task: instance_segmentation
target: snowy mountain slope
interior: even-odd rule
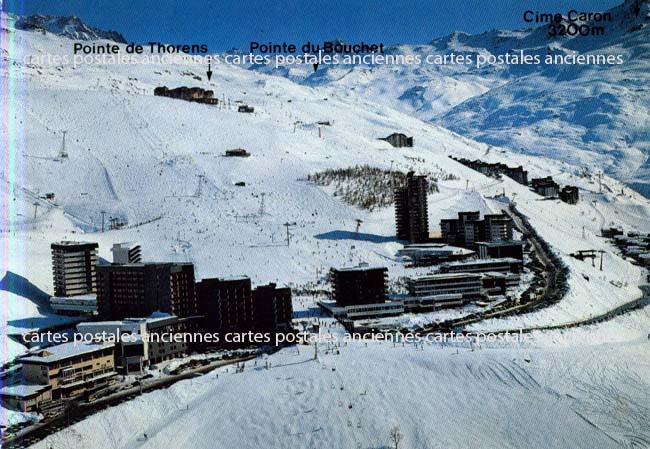
[[[558,323],[597,314],[637,297],[644,271],[621,258],[610,244],[597,237],[602,226],[616,225],[628,230],[650,231],[650,202],[606,175],[602,194],[594,176],[585,176],[576,165],[479,143],[389,107],[373,98],[340,93],[230,66],[219,66],[208,84],[202,66],[100,65],[72,67],[21,63],[25,54],[69,53],[70,41],[53,35],[12,30],[11,23],[2,17],[17,53],[3,74],[5,85],[17,86],[6,98],[9,116],[0,129],[4,143],[15,128],[22,131],[14,141],[16,160],[0,172],[0,195],[14,220],[0,234],[6,253],[0,273],[22,276],[44,293],[51,293],[50,242],[63,238],[99,241],[101,257],[109,259],[112,242],[140,240],[145,260],[191,260],[199,277],[249,274],[256,283],[303,284],[318,280],[329,267],[351,265],[361,261],[389,266],[391,279],[410,272],[397,263],[392,206],[371,212],[348,206],[325,189],[303,181],[307,174],[323,169],[363,164],[393,169],[442,170],[460,179],[439,182],[440,192],[429,196],[430,223],[435,230],[438,221],[462,210],[498,211],[504,203],[486,198],[505,192],[571,268],[570,292],[562,302],[532,314],[481,323],[481,330]],[[159,390],[105,410],[47,438],[33,447],[134,448],[332,447],[351,448],[389,447],[389,430],[396,425],[404,435],[403,447],[643,447],[649,444],[647,337],[650,313],[647,308],[600,325],[559,332],[536,332],[524,343],[487,344],[479,351],[466,345],[425,345],[424,350],[402,345],[350,343],[339,348],[340,356],[320,345],[319,361],[313,361],[313,347],[289,348],[267,358],[272,369],[264,369],[265,360],[248,363],[242,374],[234,374],[232,367]],[[450,155],[526,166],[531,177],[552,175],[561,183],[580,185],[582,201],[576,206],[544,200],[512,180],[487,178],[449,159]],[[1,318],[22,332],[38,325],[38,318],[57,319],[35,306],[33,292],[19,295],[0,290]],[[154,86],[207,86],[227,102],[224,108],[152,96]],[[568,257],[571,251],[602,248],[606,272]],[[376,138],[399,130],[415,137],[415,148],[395,149]],[[124,229],[101,232],[102,211],[127,223]],[[221,157],[225,149],[244,147],[253,154],[245,159]],[[236,113],[237,100],[255,106],[255,114]],[[68,159],[56,161],[65,129]],[[289,247],[284,241],[286,222],[295,222]],[[342,329],[324,318],[322,327],[342,336]],[[333,127],[322,126],[320,139],[316,121],[334,120]],[[357,217],[363,220],[359,237],[354,232]],[[14,346],[2,355],[13,356],[22,350]],[[39,198],[48,191],[57,195],[52,201]],[[259,213],[264,192],[264,214]],[[435,320],[434,314],[417,319]]]
[[[86,24],[76,16],[66,17],[59,17],[36,14],[29,16],[18,18],[15,25],[16,29],[25,30],[47,31],[47,32],[72,39],[81,41],[106,39],[120,43],[127,43],[125,39],[121,34],[114,31],[106,31],[91,27]]]
[[[276,69],[254,65],[252,69],[287,77],[306,85],[321,87],[343,96],[368,98],[426,120],[431,120],[468,137],[528,154],[542,155],[581,166],[597,167],[648,195],[647,179],[650,175],[650,146],[647,131],[650,122],[648,97],[650,48],[649,3],[645,0],[639,2],[640,10],[638,17],[635,13],[636,0],[627,0],[610,11],[614,21],[605,23],[606,28],[604,36],[587,36],[548,38],[546,27],[517,30],[492,30],[475,36],[457,32],[424,45],[399,45],[388,49],[390,54],[419,55],[423,58],[429,54],[443,55],[494,56],[523,51],[529,55],[606,54],[623,55],[624,64],[612,66],[578,66],[494,65],[478,68],[472,65],[348,66],[321,66],[316,73],[306,66]]]
[[[454,130],[482,141],[530,154],[540,154],[579,165],[599,168],[647,194],[648,190],[650,143],[647,130],[650,125],[648,90],[648,64],[650,60],[650,29],[647,25],[650,5],[643,1],[640,18],[636,18],[630,11],[630,1],[613,11],[615,28],[607,30],[606,40],[601,37],[575,38],[552,51],[566,53],[573,50],[586,54],[622,54],[625,62],[617,66],[596,67],[578,66],[552,66],[509,82],[457,106],[444,115],[441,123]]]
[[[199,81],[206,67],[193,66],[107,65],[57,66],[22,63],[22,56],[70,52],[69,42],[57,36],[15,30],[16,65],[9,75],[20,88],[15,94],[25,107],[14,111],[14,122],[23,124],[15,173],[2,171],[2,187],[16,212],[11,233],[3,232],[3,239],[12,239],[16,255],[5,269],[27,278],[45,292],[51,293],[49,243],[59,239],[86,239],[100,242],[100,256],[109,259],[112,242],[140,240],[146,260],[194,261],[198,278],[247,274],[257,283],[302,284],[319,280],[330,267],[351,266],[360,262],[388,266],[393,278],[407,273],[394,256],[401,245],[394,241],[393,208],[383,208],[372,213],[349,206],[324,189],[304,181],[308,174],[324,169],[366,164],[385,168],[441,171],[456,175],[459,179],[439,182],[440,193],[430,195],[430,222],[435,230],[440,219],[468,209],[498,211],[504,204],[483,199],[506,191],[550,243],[564,256],[572,269],[571,292],[563,302],[532,316],[505,319],[506,323],[551,323],[600,313],[638,296],[642,270],[623,260],[607,242],[595,237],[604,225],[616,224],[628,229],[648,230],[648,201],[631,192],[618,182],[605,177],[606,192],[598,195],[594,177],[580,177],[575,166],[542,158],[512,153],[471,140],[371,101],[342,97],[334,93],[224,64],[216,69],[211,82]],[[553,174],[561,182],[581,186],[585,200],[575,206],[544,200],[510,179],[496,180],[485,177],[449,159],[449,155],[526,165],[531,177]],[[153,87],[161,86],[198,85],[214,89],[218,97],[227,99],[223,108],[152,96]],[[587,248],[605,249],[608,270],[603,274],[567,256],[572,251]],[[396,149],[376,138],[399,130],[415,137],[416,148]],[[106,221],[113,216],[126,224],[124,229],[101,232],[103,210]],[[251,158],[222,158],[225,150],[238,147],[249,149]],[[255,114],[236,113],[237,100],[255,106]],[[65,129],[67,159],[55,161]],[[315,122],[333,119],[333,127],[321,126],[321,139]],[[356,218],[363,220],[360,239],[355,236]],[[292,223],[290,246],[286,246],[286,223]],[[38,198],[48,191],[57,195],[53,202]],[[592,281],[584,282],[582,274],[588,274]],[[245,188],[233,185],[245,181]]]

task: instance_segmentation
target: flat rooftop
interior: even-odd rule
[[[0,395],[3,395],[17,397],[27,397],[31,396],[36,395],[51,388],[51,385],[46,385],[32,384],[22,383],[14,385],[5,386],[0,389]]]
[[[491,259],[480,259],[469,261],[453,262],[445,263],[444,266],[462,266],[483,265],[487,265],[503,263],[522,263],[522,261],[518,259],[512,258],[495,258]]]
[[[39,350],[37,354],[28,355],[28,356],[20,358],[19,361],[24,362],[51,363],[80,355],[95,352],[104,349],[110,348],[114,345],[109,344],[91,343],[82,343],[71,342],[53,346]]]
[[[523,245],[524,243],[523,241],[519,240],[512,240],[510,241],[503,241],[481,242],[476,242],[476,245],[485,245],[491,247],[513,246],[514,245]]]
[[[373,266],[358,266],[356,267],[346,267],[342,268],[334,269],[335,271],[344,272],[361,271],[382,270],[389,270],[385,267]]]
[[[470,277],[475,278],[481,278],[482,274],[480,273],[434,273],[436,274],[431,274],[419,276],[410,277],[409,279],[415,281],[424,280],[447,279],[451,279],[458,278],[458,279]]]

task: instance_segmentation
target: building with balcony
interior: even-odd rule
[[[398,239],[408,241],[412,243],[424,243],[429,240],[428,217],[428,203],[427,199],[428,189],[428,184],[426,176],[417,176],[412,172],[408,172],[406,180],[406,185],[395,189],[394,194],[395,207],[396,233]]]
[[[388,269],[384,267],[378,267],[361,266],[357,267],[336,269],[332,268],[330,272],[330,278],[332,286],[332,297],[338,306],[347,306],[367,304],[377,304],[384,303],[387,298],[387,292],[386,281]]]
[[[98,244],[93,242],[66,241],[62,241],[51,244],[53,278],[54,284],[54,296],[61,297],[84,295],[91,293],[95,293],[97,284],[96,277],[97,256]]]
[[[182,317],[194,316],[198,314],[198,308],[195,289],[194,266],[190,263],[139,263],[119,265],[98,265],[98,282],[97,303],[99,316],[103,319],[123,319],[129,317],[147,317],[157,311]]]
[[[113,244],[111,250],[113,257],[113,264],[127,264],[142,263],[141,249],[141,245],[135,242],[125,242],[123,243],[117,243]]]
[[[78,323],[77,332],[86,336],[96,336],[96,338],[115,342],[115,355],[116,369],[125,373],[141,372],[146,367],[168,360],[181,357],[189,352],[189,339],[174,338],[175,334],[189,333],[196,330],[196,321],[192,318],[180,318],[170,315],[163,315],[144,318],[128,318],[123,320],[90,322]]]
[[[116,375],[114,359],[114,345],[110,343],[84,343],[71,342],[49,347],[19,359],[22,366],[24,385],[38,385],[49,386],[52,400],[75,397],[104,388],[113,382]]]
[[[488,259],[511,258],[523,260],[524,241],[508,240],[502,240],[504,241],[480,242],[476,242],[477,251],[480,259]]]

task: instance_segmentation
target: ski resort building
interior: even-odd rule
[[[161,86],[154,89],[154,96],[160,96],[207,104],[218,104],[218,99],[214,97],[214,91],[210,90],[206,90],[196,87],[189,88],[184,86],[172,89],[170,89],[165,86]]]
[[[566,186],[559,192],[559,196],[562,201],[569,204],[577,204],[579,200],[579,191],[578,187],[572,186]]]
[[[93,294],[80,295],[68,297],[60,297],[54,296],[50,298],[49,303],[51,308],[59,314],[68,315],[96,315],[98,310],[97,305],[97,295],[93,293]]]
[[[54,296],[61,297],[65,297],[95,293],[97,285],[97,276],[96,272],[98,243],[89,242],[62,241],[51,244],[52,260],[52,266],[54,285]]]
[[[141,249],[140,243],[132,242],[127,242],[123,243],[119,243],[113,244],[111,250],[113,257],[113,264],[133,264],[142,262]]]
[[[187,339],[174,339],[172,335],[195,330],[196,324],[193,318],[179,318],[171,315],[142,318],[128,318],[124,320],[112,321],[86,322],[77,325],[77,333],[101,336],[107,340],[116,341],[115,352],[116,369],[126,373],[141,372],[145,367],[165,361],[180,357],[189,352]]]
[[[204,279],[196,283],[196,289],[200,315],[204,317],[205,328],[212,331],[223,332],[235,332],[242,331],[251,326],[253,309],[251,279],[245,276],[229,278],[214,278]]]
[[[257,332],[266,332],[287,331],[291,329],[291,324],[293,317],[293,312],[291,292],[291,288],[277,288],[276,284],[270,282],[270,284],[256,287],[252,292],[253,315],[252,324],[252,328]]]
[[[45,385],[24,383],[13,385],[5,385],[0,390],[0,398],[4,407],[8,409],[16,410],[22,412],[30,412],[39,411],[43,405],[49,403],[52,399],[52,389],[49,384]]]
[[[398,240],[404,240],[414,243],[424,243],[429,240],[428,219],[428,204],[427,200],[428,184],[426,176],[416,176],[413,172],[409,172],[406,181],[406,186],[396,188],[394,192],[395,204],[396,228],[396,232]]]
[[[481,281],[482,279],[482,291],[484,295],[488,297],[493,296],[505,296],[508,290],[517,288],[521,279],[518,274],[497,272],[488,272],[482,274]]]
[[[380,304],[385,302],[387,298],[387,292],[386,281],[388,269],[384,267],[379,267],[359,266],[359,267],[335,269],[333,267],[330,272],[330,277],[332,285],[332,296],[338,306],[350,306],[374,304]]]
[[[428,266],[435,265],[444,262],[463,260],[477,256],[475,252],[468,249],[452,246],[442,243],[424,243],[418,244],[405,245],[402,249],[398,250],[398,255],[404,259],[408,265],[415,267]]]
[[[398,148],[405,147],[413,147],[414,143],[413,137],[408,137],[402,133],[395,133],[383,138],[379,138],[379,139],[387,142],[393,146]]]
[[[86,343],[70,342],[40,350],[36,353],[19,359],[22,366],[23,377],[25,385],[42,385],[49,386],[52,400],[74,397],[104,388],[114,381],[116,374],[114,360],[114,345],[110,343]]]
[[[500,258],[498,259],[481,259],[469,261],[444,263],[440,267],[440,272],[445,273],[474,273],[497,272],[521,273],[523,269],[523,261],[513,258]]]
[[[226,150],[224,156],[229,157],[248,157],[252,154],[246,150],[241,148],[238,148],[234,149]]]
[[[559,193],[559,185],[555,182],[551,176],[548,176],[544,178],[534,178],[531,183],[534,191],[538,194],[545,197],[550,198],[554,198],[558,197]]]
[[[99,265],[98,270],[98,288],[97,299],[99,316],[103,319],[122,319],[128,317],[146,317],[158,311],[175,315],[179,317],[196,316],[198,311],[195,289],[194,268],[191,263],[140,263],[120,265]]]
[[[354,320],[395,316],[402,315],[405,311],[404,301],[400,300],[386,301],[381,303],[340,306],[332,302],[320,301],[319,305],[325,312],[334,317],[341,320]]]
[[[219,332],[279,332],[291,330],[293,311],[290,288],[277,288],[276,284],[272,283],[252,289],[250,277],[221,278],[204,279],[196,283],[196,287],[200,313],[204,321],[204,326],[207,330]]]
[[[410,311],[420,311],[431,310],[437,308],[458,306],[466,303],[471,300],[481,298],[483,285],[481,274],[469,273],[447,273],[443,274],[436,274],[407,278],[407,286],[410,298],[404,300],[405,308]]]
[[[520,241],[506,240],[501,241],[485,242],[476,242],[476,246],[478,253],[480,259],[489,259],[512,258],[520,260],[523,260],[523,254],[524,242]]]
[[[254,113],[254,107],[250,106],[243,104],[245,105],[239,105],[238,108],[238,112],[243,113]]]
[[[490,163],[479,160],[471,160],[463,158],[456,158],[449,156],[454,160],[487,176],[496,177],[503,175],[507,176],[519,183],[523,185],[528,185],[528,173],[522,166],[514,167],[510,167],[502,163]]]
[[[489,214],[480,219],[480,212],[476,211],[469,212],[459,212],[457,219],[443,219],[440,221],[441,235],[441,239],[449,244],[471,249],[475,248],[477,242],[507,241],[513,239],[513,223],[511,218],[505,214]]]

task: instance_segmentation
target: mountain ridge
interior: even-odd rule
[[[104,30],[90,26],[76,16],[57,16],[37,14],[26,16],[18,16],[15,25],[16,29],[27,31],[45,31],[62,37],[66,37],[71,39],[88,41],[105,39],[114,41],[118,43],[128,43],[122,34],[116,31]]]

